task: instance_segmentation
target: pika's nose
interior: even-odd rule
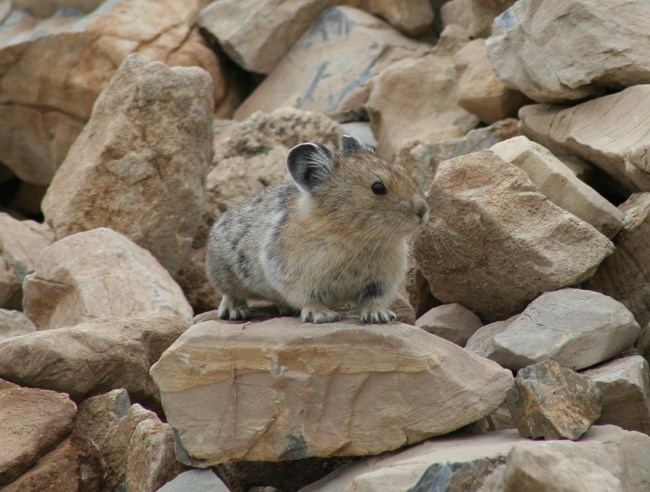
[[[420,223],[425,223],[428,218],[429,207],[428,206],[426,202],[422,199],[417,201],[416,200],[415,207],[416,213],[420,219]]]

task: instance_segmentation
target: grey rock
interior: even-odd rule
[[[159,489],[158,492],[228,492],[230,491],[217,476],[210,470],[205,470],[193,469],[182,473]]]
[[[0,341],[10,338],[30,333],[37,331],[37,328],[25,314],[19,311],[0,309]]]

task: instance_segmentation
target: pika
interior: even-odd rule
[[[290,150],[287,159],[288,170],[295,183],[271,187],[239,203],[226,212],[211,229],[206,252],[206,268],[209,281],[224,295],[217,312],[221,319],[245,319],[251,316],[246,299],[261,299],[273,302],[282,315],[299,313],[303,321],[317,323],[338,321],[341,315],[332,309],[348,302],[359,305],[361,322],[384,323],[395,320],[395,314],[388,309],[398,290],[407,270],[408,236],[428,220],[429,208],[415,181],[402,165],[385,162],[353,137],[343,135],[339,152],[335,154],[319,143],[303,143]]]

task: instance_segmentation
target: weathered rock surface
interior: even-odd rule
[[[417,140],[411,141],[401,146],[396,159],[409,170],[419,184],[421,190],[427,191],[431,185],[439,164],[445,160],[479,151],[488,149],[498,142],[520,135],[517,126],[517,120],[510,118],[498,122],[486,127],[470,130],[464,137],[432,143]]]
[[[456,52],[469,41],[466,31],[457,26],[451,26],[442,33],[441,38],[435,48],[425,56],[398,61],[384,70],[372,81],[369,97],[366,106],[374,134],[378,141],[378,155],[390,160],[397,154],[402,146],[413,140],[418,140],[428,143],[434,143],[461,137],[478,124],[478,119],[457,105],[457,88],[458,78],[453,59]],[[412,95],[420,92],[427,93],[427,98],[417,98]]]
[[[415,325],[431,334],[438,336],[458,345],[464,347],[468,340],[478,329],[482,327],[482,322],[475,314],[460,304],[454,303],[436,307],[430,310],[416,320]]]
[[[487,324],[477,330],[468,340],[465,346],[466,349],[486,358],[491,358],[491,356],[495,350],[494,337],[498,334],[507,330],[510,325],[519,315],[515,315],[508,319]]]
[[[647,454],[650,450],[650,438],[642,434],[625,431],[614,426],[594,426],[579,442],[555,441],[534,441],[522,438],[513,429],[474,435],[458,435],[429,440],[405,450],[367,458],[335,472],[316,483],[302,489],[301,492],[352,492],[360,490],[371,492],[390,492],[442,490],[458,491],[479,490],[518,492],[528,490],[580,490],[582,475],[572,476],[570,481],[560,483],[552,480],[558,464],[556,460],[534,462],[538,469],[544,470],[555,486],[541,489],[511,486],[506,487],[498,480],[504,471],[511,472],[521,468],[516,456],[511,465],[509,453],[529,450],[534,451],[554,450],[569,462],[580,461],[583,466],[579,468],[583,472],[589,462],[595,471],[600,467],[613,475],[620,483],[628,486],[627,490],[642,490],[647,486],[650,476],[647,465]]]
[[[271,73],[292,46],[308,29],[316,20],[322,11],[342,3],[352,5],[371,13],[377,14],[399,29],[410,35],[425,34],[433,25],[433,12],[430,2],[423,0],[412,1],[406,0],[381,1],[375,0],[353,0],[349,2],[338,0],[285,0],[281,1],[275,0],[218,0],[207,6],[201,13],[198,20],[198,25],[209,32],[218,39],[226,54],[239,65],[249,71],[265,74]],[[265,19],[262,24],[258,19]]]
[[[525,437],[552,439],[565,438],[575,440],[587,431],[600,415],[602,408],[602,392],[588,376],[581,375],[570,369],[563,367],[551,359],[520,369],[514,381],[514,385],[508,392],[507,403],[514,422],[520,434]]]
[[[136,317],[160,315],[174,315],[189,321],[192,317],[192,311],[181,290],[168,273],[149,252],[140,247],[118,232],[105,228],[78,233],[60,240],[43,250],[36,262],[34,270],[24,281],[24,308],[27,315],[39,329],[48,329],[74,325],[81,322],[106,317]]]
[[[497,77],[488,58],[484,39],[475,39],[468,43],[455,54],[454,61],[456,69],[459,75],[458,86],[458,105],[469,112],[475,115],[483,122],[490,124],[508,117],[516,116],[519,108],[529,101],[522,93],[505,86],[501,80]]]
[[[495,335],[493,339],[494,349],[489,358],[498,362],[503,366],[514,370],[552,358],[563,366],[575,369],[586,368],[615,357],[634,344],[642,332],[631,312],[619,302],[605,295],[591,291],[568,288],[542,294],[526,308],[522,314],[510,323],[507,329]]]
[[[171,69],[159,62],[154,62],[138,53],[127,58],[96,102],[90,120],[70,150],[51,183],[42,205],[47,222],[55,232],[58,239],[80,232],[102,227],[108,227],[125,235],[137,244],[151,252],[170,273],[175,274],[189,254],[192,241],[201,223],[204,200],[204,181],[212,155],[212,123],[213,119],[212,84],[208,73],[197,67]]]
[[[494,144],[490,149],[501,158],[516,165],[527,173],[529,178],[544,195],[556,205],[570,212],[591,225],[611,240],[622,228],[623,213],[599,194],[592,188],[579,179],[574,172],[558,159],[547,149],[523,136],[520,136]]]
[[[170,65],[199,66],[208,71],[213,81],[214,98],[219,112],[230,111],[228,82],[219,65],[219,58],[206,45],[193,24],[205,2],[201,0],[184,2],[151,0],[123,1],[95,0],[84,2],[28,2],[14,2],[14,11],[0,27],[0,76],[2,83],[0,102],[0,159],[22,180],[43,186],[49,182],[91,114],[93,103],[121,63],[130,53],[137,52]]]
[[[443,27],[447,27],[450,25],[457,25],[462,27],[469,31],[471,27],[472,20],[471,3],[472,0],[449,0],[442,5],[440,11],[440,17]]]
[[[492,37],[487,40],[488,53],[497,74],[510,87],[515,88],[538,102],[559,102],[582,99],[612,89],[650,82],[650,44],[644,25],[650,17],[650,5],[642,0],[555,0],[551,1],[533,0],[520,0],[496,19]]]
[[[650,435],[650,382],[648,362],[642,356],[632,356],[619,358],[582,372],[594,381],[601,391],[603,396],[603,406],[601,415],[597,422],[599,424],[613,424],[628,430],[639,431]]]
[[[117,424],[119,420],[126,416],[131,406],[130,398],[127,391],[123,388],[119,388],[100,395],[89,397],[79,404],[77,416],[75,422],[74,436],[78,438],[93,442],[98,445],[104,440],[106,435],[111,428]]]
[[[569,107],[561,106],[535,105],[525,106],[519,111],[522,133],[552,150],[559,148],[566,153],[572,153],[597,165],[628,192],[641,191],[650,191],[650,170],[647,164],[646,155],[650,146],[650,133],[645,125],[637,123],[644,119],[649,109],[650,102],[650,85],[638,85],[613,94],[588,101]]]
[[[487,37],[491,35],[494,19],[509,7],[517,0],[469,0],[469,4],[471,16],[471,22],[469,30],[473,37]]]
[[[10,338],[34,332],[37,330],[35,325],[25,316],[25,314],[19,311],[0,309],[0,341]]]
[[[316,326],[291,318],[282,318],[258,323],[233,323],[205,322],[193,326],[178,339],[152,368],[151,373],[160,389],[165,413],[183,451],[177,454],[183,463],[205,466],[235,460],[274,461],[300,458],[375,454],[456,429],[487,415],[501,404],[511,383],[511,375],[498,367],[420,329],[396,323],[387,330],[378,326],[341,323]],[[382,402],[380,412],[375,405],[380,393]],[[329,396],[336,393],[336,405]],[[190,408],[186,401],[196,402]]]
[[[404,36],[379,19],[367,13],[348,7],[336,7],[323,12],[312,26],[294,45],[273,71],[239,107],[235,113],[236,119],[243,120],[257,111],[268,112],[287,106],[339,116],[360,111],[367,96],[364,89],[366,84],[390,64],[401,58],[419,56],[431,47],[427,44],[414,41]]]
[[[76,406],[66,395],[47,390],[28,388],[9,388],[0,390],[0,437],[0,485],[5,485],[13,481],[37,462],[39,458],[55,447],[71,433],[76,412]]]
[[[196,492],[229,492],[229,490],[217,476],[210,470],[204,470],[192,469],[182,473],[159,489],[158,492],[185,492],[189,491]]]
[[[13,338],[0,342],[0,377],[26,385],[65,392],[78,400],[117,388],[126,388],[136,401],[155,403],[159,400],[158,391],[149,375],[149,368],[187,327],[187,323],[171,315],[138,319],[116,319],[83,323],[73,327],[46,330]]]
[[[48,227],[31,220],[23,221],[15,219],[6,213],[0,212],[0,307],[15,309],[21,307],[22,295],[22,284],[26,275],[32,272],[37,258],[41,251],[51,244],[54,239],[54,235]]]
[[[650,235],[650,193],[634,194],[623,204],[618,207],[624,215],[623,223],[624,227],[616,239],[616,251],[602,263],[591,280],[586,284],[589,289],[601,292],[616,299],[625,305],[634,315],[642,327],[646,327],[650,321],[650,243],[648,239]],[[645,344],[640,348],[644,354],[646,350]]]
[[[414,236],[414,256],[435,297],[446,303],[458,302],[474,312],[485,321],[503,319],[522,310],[526,304],[543,292],[577,284],[591,277],[597,267],[614,249],[611,242],[589,225],[553,204],[539,193],[526,174],[515,166],[502,160],[491,151],[482,151],[448,160],[441,164],[428,194],[429,207],[436,212],[425,227]]]

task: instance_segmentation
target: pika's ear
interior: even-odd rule
[[[300,189],[309,193],[322,189],[329,179],[335,168],[335,159],[333,155],[325,146],[312,143],[303,143],[290,150],[287,159],[287,163],[288,169],[292,177]]]
[[[355,154],[359,152],[367,152],[370,150],[355,138],[351,136],[347,135],[343,135],[341,141],[341,156],[347,157]]]

